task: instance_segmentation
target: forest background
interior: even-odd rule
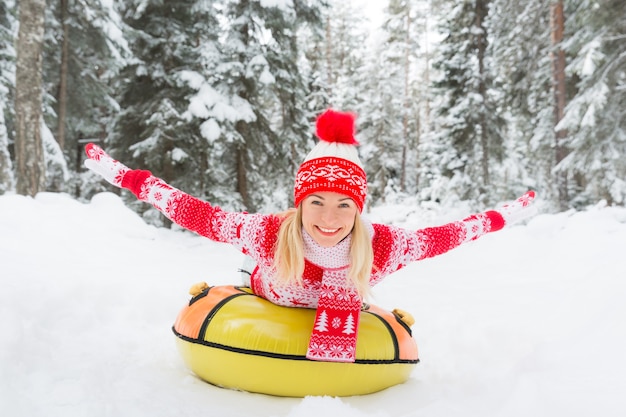
[[[41,191],[64,192],[83,202],[109,187],[82,167],[84,144],[92,140],[132,168],[148,169],[177,188],[231,210],[280,211],[292,204],[293,174],[314,142],[314,118],[328,107],[356,113],[360,153],[369,178],[369,207],[401,200],[424,204],[468,203],[480,210],[534,188],[552,212],[582,207],[601,201],[622,206],[626,203],[626,4],[620,0],[388,0],[373,26],[360,1],[306,0],[5,0],[0,3],[0,192],[33,195]],[[121,192],[131,206],[150,223],[163,224],[163,217]]]

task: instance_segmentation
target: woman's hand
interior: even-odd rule
[[[126,174],[130,169],[118,161],[111,158],[100,146],[90,143],[85,146],[85,150],[88,157],[84,163],[87,168],[103,177],[108,182],[117,187],[123,188],[122,182]]]
[[[535,192],[531,190],[526,193],[513,202],[496,209],[502,216],[507,226],[531,217],[537,214],[537,209],[534,204]]]

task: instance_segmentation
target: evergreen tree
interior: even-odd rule
[[[366,99],[367,93],[364,78],[367,74],[363,69],[368,49],[367,40],[367,24],[362,10],[351,1],[330,0],[321,10],[321,24],[314,25],[310,24],[304,28],[300,42],[303,53],[300,66],[302,75],[305,81],[307,93],[306,101],[311,120],[328,108],[359,113],[359,107]]]
[[[500,199],[492,185],[503,180],[495,177],[493,166],[499,164],[503,156],[503,121],[495,100],[487,47],[488,32],[485,23],[488,11],[489,0],[473,0],[461,2],[453,2],[441,25],[440,32],[446,35],[439,46],[438,54],[433,65],[438,72],[438,79],[434,81],[435,92],[441,95],[441,103],[437,104],[436,114],[439,130],[435,138],[444,152],[439,157],[431,162],[440,167],[445,178],[450,179],[446,189],[463,200],[480,201],[484,206]]]
[[[387,194],[415,190],[419,128],[419,108],[421,104],[415,86],[421,81],[420,58],[420,32],[423,24],[419,1],[411,0],[391,0],[385,10],[386,16],[371,59],[372,65],[368,68],[370,85],[364,90],[372,94],[372,99],[364,102],[361,107],[362,119],[362,132],[365,138],[364,157],[370,183],[369,190],[374,204],[378,201],[384,202]]]
[[[125,35],[134,57],[121,69],[117,79],[118,91],[116,96],[121,108],[106,146],[112,155],[132,166],[150,170],[173,185],[201,198],[207,196],[207,185],[205,181],[209,144],[201,135],[200,120],[189,113],[190,99],[196,92],[197,75],[205,72],[203,54],[216,37],[217,25],[212,3],[192,0],[180,1],[140,1],[124,4],[121,12],[125,25]],[[146,210],[138,204],[137,210]]]
[[[573,57],[568,66],[577,80],[576,91],[567,107],[565,116],[559,127],[567,130],[569,154],[557,167],[557,171],[569,173],[568,177],[574,178],[576,182],[570,185],[571,204],[578,206],[592,204],[603,198],[610,204],[626,204],[626,81],[626,5],[623,1],[611,0],[594,1],[578,0],[569,3],[567,26],[570,37],[567,42],[569,55]]]
[[[305,145],[310,138],[311,122],[304,99],[306,95],[303,79],[296,64],[300,55],[296,36],[299,26],[305,23],[319,25],[319,14],[316,2],[294,1],[292,5],[264,6],[263,2],[245,0],[241,1],[227,1],[224,10],[226,25],[223,29],[223,42],[221,46],[222,61],[216,68],[215,76],[219,82],[215,84],[215,88],[235,110],[224,117],[218,113],[215,118],[221,129],[221,135],[215,145],[223,173],[218,183],[230,193],[237,192],[241,199],[241,206],[252,211],[270,206],[280,200],[279,207],[285,207],[291,197],[290,193],[284,190],[291,190],[294,171],[308,149]]]
[[[324,44],[321,50],[324,61],[323,65],[326,84],[329,88],[329,96],[330,106],[336,109],[345,111],[349,110],[354,111],[363,101],[363,85],[361,68],[364,64],[368,34],[364,14],[353,1],[334,0],[326,10],[325,17],[325,33]]]
[[[320,2],[300,1],[293,2],[293,11],[280,13],[279,19],[272,19],[268,27],[272,28],[273,39],[275,43],[268,51],[268,63],[275,80],[268,98],[275,97],[275,116],[269,118],[273,123],[273,131],[277,132],[280,154],[288,156],[277,168],[277,176],[268,182],[268,190],[287,190],[287,199],[281,198],[280,192],[269,193],[264,192],[259,196],[262,202],[260,205],[266,210],[275,208],[280,209],[292,204],[292,195],[290,191],[293,185],[293,178],[304,156],[312,146],[310,142],[313,120],[318,114],[315,108],[307,105],[307,97],[309,97],[308,83],[300,67],[304,54],[303,42],[300,38],[306,32],[319,31],[322,23],[321,19]]]
[[[501,198],[513,198],[529,188],[539,189],[543,198],[549,199],[556,196],[553,171],[555,163],[554,144],[555,138],[554,127],[552,83],[551,76],[549,10],[545,2],[539,1],[520,2],[513,0],[493,0],[488,17],[488,25],[492,41],[489,46],[489,53],[493,58],[492,68],[498,91],[499,111],[507,116],[507,128],[504,134],[505,157],[498,176],[504,180],[499,185]]]
[[[83,144],[80,140],[102,140],[118,106],[112,98],[112,79],[127,56],[125,41],[121,35],[119,17],[112,3],[105,3],[99,0],[74,0],[48,3],[47,7],[46,26],[46,40],[44,48],[44,86],[47,94],[44,98],[46,123],[51,128],[66,160],[49,155],[49,159],[58,162],[49,166],[47,190],[80,191],[80,187],[66,182],[61,172],[66,171],[68,165],[77,171],[82,170]]]
[[[299,42],[301,45],[302,55],[299,66],[305,85],[306,95],[305,100],[307,108],[312,117],[330,106],[330,87],[327,82],[326,72],[324,68],[323,50],[325,45],[323,33],[319,28],[306,28],[302,30]]]
[[[406,99],[404,85],[403,46],[389,42],[390,38],[398,34],[385,31],[380,41],[376,44],[374,53],[368,66],[368,71],[370,75],[370,83],[365,91],[372,93],[372,100],[368,101],[360,106],[359,129],[364,138],[361,151],[368,176],[368,197],[373,205],[384,201],[387,192],[400,192],[401,161],[403,145],[402,116]],[[389,26],[394,23],[394,15],[387,20],[385,27],[389,30]],[[400,39],[405,40],[401,35]]]

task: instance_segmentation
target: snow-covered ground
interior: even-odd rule
[[[33,199],[15,195],[0,196],[0,407],[3,417],[171,416],[288,416],[292,417],[327,416],[465,416],[626,416],[626,209],[597,206],[582,212],[539,215],[525,224],[494,233],[437,258],[414,264],[375,287],[375,303],[389,309],[397,307],[410,311],[417,320],[412,330],[419,346],[421,361],[407,383],[367,396],[340,398],[321,397],[281,398],[220,389],[198,379],[186,369],[176,349],[171,328],[177,313],[188,300],[187,290],[193,283],[238,284],[241,257],[234,249],[185,232],[148,226],[112,193],[97,194],[89,204],[80,203],[62,194],[43,193]],[[370,212],[370,218],[413,228],[439,224],[467,214],[448,211],[437,213],[404,206],[390,206]]]

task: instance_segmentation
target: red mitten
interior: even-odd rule
[[[533,216],[537,213],[537,209],[534,204],[535,192],[531,190],[520,197],[512,203],[503,205],[501,208],[496,209],[502,216],[506,225],[508,226]]]
[[[88,158],[85,162],[85,166],[96,173],[100,175],[111,184],[121,188],[125,188],[129,190],[139,197],[142,185],[147,178],[151,176],[151,172],[144,170],[130,170],[127,166],[112,158],[101,148],[93,143],[88,143],[85,148]]]

